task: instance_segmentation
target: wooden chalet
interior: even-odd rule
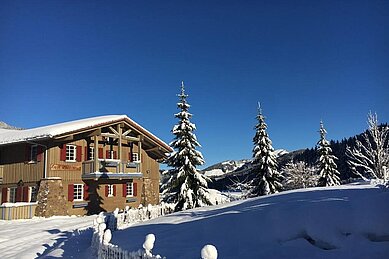
[[[42,211],[51,210],[55,212],[51,215],[62,214],[75,215],[93,214],[102,211],[113,211],[116,207],[120,208],[159,203],[159,161],[173,150],[165,143],[125,115],[110,115],[79,120],[25,130],[16,130],[0,129],[0,199],[2,204],[8,204],[23,202],[32,202],[45,203]],[[45,216],[52,216],[47,214],[41,214]]]

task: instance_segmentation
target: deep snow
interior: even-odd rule
[[[124,230],[114,232],[111,243],[117,244],[130,250],[136,250],[141,247],[145,236],[150,233],[155,234],[156,238],[153,253],[175,259],[181,259],[199,258],[201,249],[204,245],[209,244],[216,245],[220,259],[235,258],[389,258],[389,190],[367,185],[358,184],[337,187],[317,188],[289,191],[274,195],[234,202],[218,206],[195,209],[173,214],[136,225]]]
[[[216,246],[219,259],[238,258],[368,258],[389,258],[389,189],[378,188],[371,185],[355,184],[335,187],[305,189],[290,191],[268,196],[214,206],[195,209],[173,214],[146,222],[134,225],[127,229],[113,232],[112,244],[117,244],[132,251],[142,248],[146,235],[152,233],[156,236],[153,254],[159,254],[170,259],[189,259],[201,257],[201,249],[208,244]],[[0,258],[90,258],[91,228],[95,215],[85,217],[71,217],[35,218],[31,220],[0,221]],[[72,235],[74,229],[81,229],[80,234]]]

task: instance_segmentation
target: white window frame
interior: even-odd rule
[[[108,197],[114,197],[114,185],[112,184],[108,184]]]
[[[107,150],[109,151],[108,154],[109,154],[109,158],[106,159],[114,159],[114,155],[115,151],[113,150]]]
[[[127,182],[126,187],[126,197],[134,197],[134,186],[132,180],[131,182]]]
[[[31,162],[35,162],[37,161],[38,153],[38,145],[31,145],[30,148],[30,160]]]
[[[17,187],[10,187],[9,189],[8,198],[8,202],[12,203],[16,203],[16,199]]]
[[[133,152],[132,155],[132,162],[140,162],[139,155],[137,152]]]
[[[28,201],[31,202],[36,202],[37,200],[37,193],[38,189],[37,186],[30,186],[29,189],[29,194]]]
[[[94,160],[94,156],[95,152],[94,151],[94,147],[89,147],[89,155],[90,159],[88,160]]]
[[[66,162],[76,162],[77,156],[77,146],[75,145],[66,145]],[[72,158],[71,152],[70,148],[71,149],[73,149],[73,156]]]
[[[73,200],[76,201],[83,201],[84,197],[84,184],[74,184],[73,187],[74,188],[73,191]]]

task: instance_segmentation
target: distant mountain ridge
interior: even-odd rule
[[[22,130],[22,128],[19,128],[8,124],[2,121],[0,121],[0,129],[4,129],[17,130]]]
[[[235,181],[244,181],[252,179],[251,168],[252,168],[251,159],[244,159],[236,161],[231,160],[213,165],[203,170],[201,170],[213,180],[209,187],[221,190],[225,190]],[[345,154],[347,146],[354,147],[357,139],[363,143],[364,143],[363,134],[367,132],[367,130],[364,132],[356,135],[339,141],[330,140],[330,145],[334,154],[338,159],[336,162],[340,174],[341,180],[345,180],[350,178],[354,178],[357,176],[352,173],[347,164],[347,158]],[[311,166],[316,164],[318,158],[317,156],[316,147],[303,149],[289,152],[281,150],[276,150],[278,166],[279,170],[289,162],[297,162],[302,161]],[[211,170],[220,170],[224,172],[223,174],[212,175],[208,172]],[[227,162],[231,165],[240,165],[238,166],[227,166],[228,171],[223,164]],[[380,127],[386,127],[388,124],[381,124]]]

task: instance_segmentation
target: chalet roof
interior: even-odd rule
[[[45,139],[51,139],[59,136],[86,130],[95,128],[101,126],[108,125],[116,122],[125,121],[142,134],[149,138],[154,142],[168,151],[171,152],[172,150],[168,145],[150,132],[125,115],[109,115],[105,116],[101,116],[60,123],[36,128],[19,130],[13,129],[0,129],[0,145],[31,141],[37,141]]]

